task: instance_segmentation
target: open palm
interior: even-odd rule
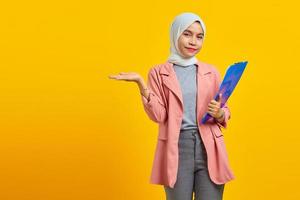
[[[137,82],[140,78],[141,77],[138,73],[134,72],[122,72],[117,75],[109,75],[110,80],[111,79],[120,80],[130,81]]]

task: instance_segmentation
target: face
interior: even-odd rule
[[[180,52],[181,56],[182,56],[185,58],[189,58],[194,56],[201,50],[203,42],[203,39],[204,35],[203,30],[199,22],[195,22],[189,26],[180,36],[178,40],[178,48]]]

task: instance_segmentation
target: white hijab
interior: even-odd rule
[[[180,53],[178,47],[178,39],[185,29],[187,29],[190,25],[196,21],[199,21],[204,32],[204,36],[205,36],[206,32],[206,28],[205,25],[202,20],[199,16],[193,13],[189,12],[184,12],[186,13],[181,13],[180,15],[176,16],[171,26],[170,31],[170,41],[171,45],[170,50],[171,54],[168,58],[168,62],[170,62],[178,65],[185,66],[191,65],[197,63],[197,58],[194,56],[190,58],[183,58]],[[204,37],[203,38],[204,41]]]

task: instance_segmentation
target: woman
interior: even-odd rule
[[[139,87],[144,108],[149,118],[159,124],[159,132],[157,142],[150,183],[163,185],[168,200],[191,200],[194,193],[197,200],[222,200],[225,183],[235,178],[230,168],[223,135],[221,129],[227,127],[227,123],[230,118],[230,111],[226,103],[222,108],[220,107],[222,94],[219,94],[219,99],[217,102],[212,98],[217,94],[220,83],[220,75],[217,69],[213,65],[207,64],[196,59],[195,55],[201,50],[206,31],[205,26],[200,17],[193,13],[182,13],[175,18],[172,24],[170,33],[171,53],[166,63],[157,65],[151,68],[148,74],[148,84],[146,85],[142,77],[136,73],[123,73],[109,77],[118,80],[135,81]],[[204,124],[200,123],[202,118],[207,111],[212,117]]]

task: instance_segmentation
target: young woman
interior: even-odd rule
[[[171,26],[170,37],[171,47],[170,49],[171,53],[168,59],[165,63],[156,65],[149,70],[148,77],[148,84],[146,85],[142,77],[137,73],[123,73],[108,77],[118,80],[133,81],[138,84],[140,91],[144,109],[150,119],[159,124],[159,130],[150,183],[163,185],[166,195],[167,200],[191,200],[195,193],[195,200],[222,200],[225,183],[235,178],[230,167],[221,128],[226,128],[228,120],[230,119],[230,111],[226,103],[222,108],[220,107],[222,94],[219,94],[219,102],[213,99],[217,93],[220,85],[220,75],[217,69],[213,65],[202,62],[196,59],[195,55],[201,50],[206,30],[205,26],[201,18],[196,14],[188,12],[189,13],[182,13],[175,18]],[[202,124],[201,119],[207,111],[212,117],[206,123]]]

